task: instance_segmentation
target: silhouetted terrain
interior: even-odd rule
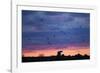
[[[63,51],[58,51],[56,56],[47,56],[46,58],[46,56],[32,57],[24,57],[23,55],[22,60],[22,62],[35,62],[48,61],[58,61],[71,60],[79,60],[90,59],[90,56],[86,55],[82,56],[84,55],[77,54],[73,56],[68,55],[70,56],[63,56],[65,55],[60,53]]]

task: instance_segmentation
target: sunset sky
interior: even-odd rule
[[[58,51],[62,50],[64,55],[74,55],[79,53],[83,55],[85,54],[89,55],[90,53],[90,15],[89,13],[85,13],[65,12],[59,12],[41,11],[23,10],[22,11],[22,54],[25,56],[33,56],[37,57],[41,55],[48,56],[53,56],[57,54],[57,50]]]

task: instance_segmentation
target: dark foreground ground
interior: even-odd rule
[[[83,56],[83,55],[78,54],[74,56],[52,56],[44,57],[46,56],[42,57],[22,57],[22,62],[36,62],[49,61],[58,61],[71,60],[81,60],[90,59],[90,56],[86,55]]]

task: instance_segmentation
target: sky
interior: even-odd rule
[[[53,55],[59,50],[63,50],[64,54],[68,55],[73,55],[79,52],[82,54],[88,54],[89,56],[90,39],[90,14],[88,13],[69,12],[61,12],[41,11],[23,10],[22,11],[22,51],[24,55],[29,56],[38,56],[40,54],[45,54],[47,56],[48,53],[48,56]]]

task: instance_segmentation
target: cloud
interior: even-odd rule
[[[83,43],[84,44],[88,44],[89,46],[90,36],[90,14],[88,13],[79,13],[63,12],[56,12],[40,11],[35,11],[23,10],[22,13],[22,44],[24,49],[26,46],[33,45],[45,45],[52,44],[50,45],[55,44],[55,45],[58,44],[79,44]]]
[[[85,27],[89,27],[89,14],[87,13],[73,13],[67,12],[69,13],[65,12],[52,12],[38,11],[26,11],[28,10],[24,11],[26,10],[22,11],[22,22],[23,26],[28,27],[29,27],[29,26],[34,28],[39,30],[34,30],[34,29],[28,32],[32,32],[35,31],[33,32],[37,31],[35,32],[40,31],[50,31],[54,30],[52,31],[56,30],[54,31],[59,30],[66,30],[72,28]],[[25,29],[27,28],[22,28],[24,29],[22,30],[27,32],[29,28]]]

